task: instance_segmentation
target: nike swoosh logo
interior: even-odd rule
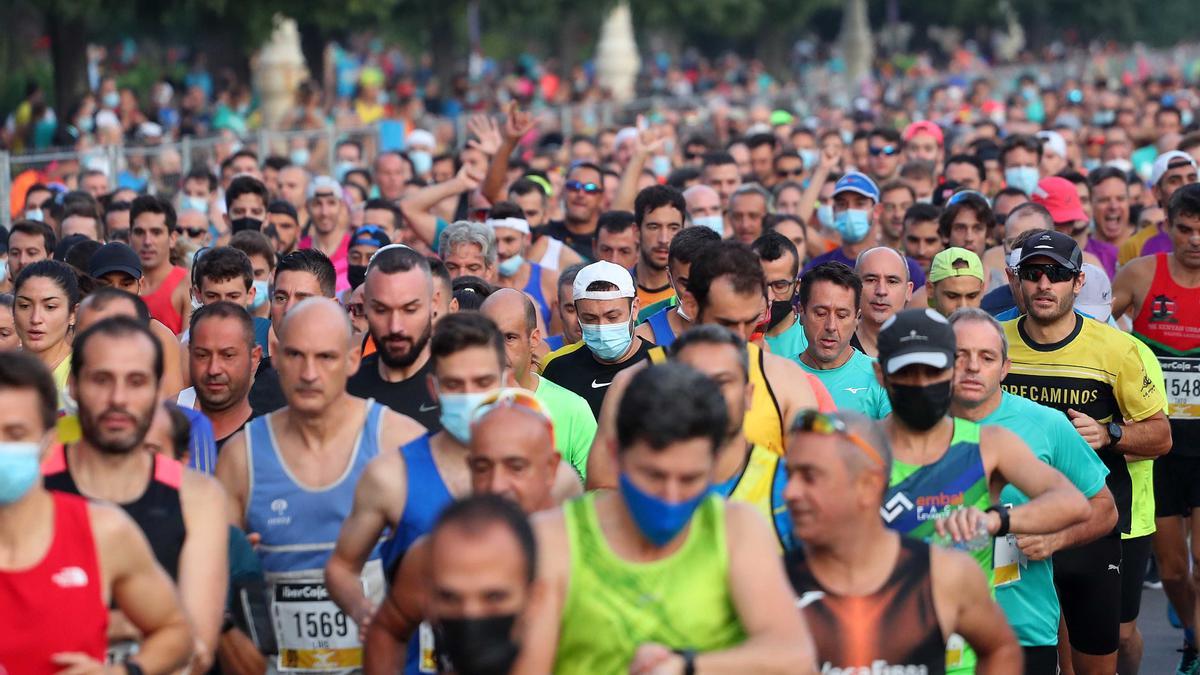
[[[430,412],[438,409],[438,405],[433,405],[429,406],[422,404],[418,408],[419,412]]]
[[[594,389],[604,388],[610,386],[612,382],[599,383],[594,379],[591,384],[591,387]]]
[[[798,598],[796,602],[796,606],[802,609],[813,603],[822,599],[825,597],[825,593],[821,591],[807,591]]]
[[[854,394],[856,394],[867,389],[867,387],[856,388],[852,387],[849,387],[844,390]]]

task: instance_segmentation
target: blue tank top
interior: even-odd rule
[[[536,263],[530,262],[530,276],[523,290],[527,294],[532,298],[539,308],[544,322],[548,329],[551,322],[551,310],[544,296],[541,285],[542,267]]]
[[[651,328],[653,332],[655,345],[666,348],[670,346],[674,341],[676,337],[669,323],[667,313],[673,310],[673,307],[666,307],[647,318],[646,322]]]
[[[344,474],[332,485],[316,490],[299,484],[282,460],[269,420],[275,413],[253,419],[247,426],[247,457],[249,476],[249,498],[245,515],[248,532],[258,532],[261,537],[259,552],[265,573],[276,573],[323,569],[335,545],[343,522],[350,513],[358,480],[367,465],[378,453],[380,419],[385,407],[369,398],[366,419]],[[379,552],[376,546],[369,559],[379,558]]]
[[[391,538],[383,546],[384,565],[390,579],[396,565],[415,540],[431,531],[442,510],[454,500],[433,459],[430,442],[430,435],[426,434],[399,448],[407,470],[407,494],[402,516]]]

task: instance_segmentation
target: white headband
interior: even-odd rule
[[[510,217],[501,219],[488,219],[484,224],[494,229],[500,227],[512,229],[520,232],[524,234],[530,234],[531,230],[527,220],[515,217]]]

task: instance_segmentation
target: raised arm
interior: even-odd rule
[[[407,223],[418,237],[430,246],[436,248],[437,218],[431,211],[441,200],[479,188],[482,177],[471,173],[465,164],[453,179],[423,188],[400,200],[399,206]]]
[[[666,141],[666,135],[662,130],[655,128],[648,128],[640,131],[635,141],[634,151],[629,162],[625,168],[620,180],[617,191],[611,202],[610,210],[633,211],[636,197],[638,191],[637,185],[645,166],[646,161],[653,155],[662,151]],[[645,125],[640,115],[638,120],[639,128]]]
[[[534,119],[528,112],[519,110],[516,101],[511,101],[506,110],[506,119],[502,129],[502,138],[498,149],[491,159],[481,190],[484,196],[492,204],[506,199],[505,188],[511,155],[523,137],[537,125]]]

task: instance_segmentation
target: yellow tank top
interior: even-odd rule
[[[752,507],[762,515],[771,525],[781,552],[786,552],[793,547],[790,516],[783,494],[788,479],[780,456],[760,445],[753,445],[743,471],[726,483],[714,485],[714,491],[724,496],[730,501],[742,502]]]
[[[784,455],[784,428],[781,410],[771,387],[765,375],[763,364],[764,356],[760,347],[753,343],[748,343],[749,369],[749,379],[754,386],[751,405],[745,414],[743,432],[748,441],[764,447],[779,456]],[[666,354],[662,347],[655,347],[648,352],[652,363],[663,363],[666,359]]]

